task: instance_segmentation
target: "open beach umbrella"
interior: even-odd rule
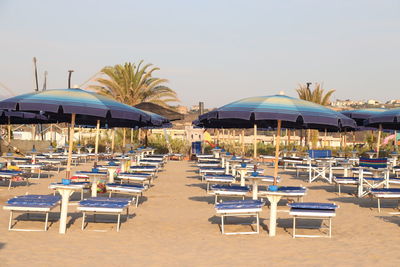
[[[396,131],[400,129],[400,108],[392,108],[394,109],[389,109],[377,115],[373,116],[372,116],[365,121],[365,126],[370,127],[378,128],[379,130],[378,134],[377,147],[377,154],[379,157],[380,142],[380,138],[382,130],[382,129],[389,130],[394,130]]]
[[[231,127],[240,128],[250,128],[254,127],[255,137],[257,131],[257,127],[264,128],[272,127],[277,129],[277,137],[275,154],[274,177],[274,183],[276,186],[276,179],[278,172],[279,146],[280,142],[280,132],[282,127],[293,129],[321,129],[336,130],[353,129],[357,126],[353,119],[347,117],[340,113],[326,107],[307,101],[283,95],[274,95],[270,96],[251,97],[239,100],[221,107],[217,109],[199,116],[199,122],[205,127],[211,126],[217,124],[221,125],[225,123]],[[255,148],[255,156],[256,154],[256,144],[254,144]]]
[[[5,109],[11,111],[19,111],[36,112],[45,115],[51,120],[57,122],[71,122],[67,167],[67,179],[69,179],[71,168],[71,160],[73,144],[73,135],[75,124],[90,125],[96,125],[98,133],[101,122],[112,127],[118,127],[115,125],[124,125],[121,127],[140,127],[148,125],[150,121],[150,116],[138,109],[118,102],[108,97],[104,96],[77,88],[70,89],[58,89],[34,92],[20,95],[6,99],[0,102],[0,109]],[[96,148],[98,145],[98,136],[96,139]]]
[[[362,131],[375,130],[374,127],[366,127],[365,124],[366,120],[371,117],[374,116],[381,114],[383,112],[387,111],[387,109],[381,108],[368,108],[366,109],[358,109],[341,111],[342,114],[351,118],[357,123],[357,127],[354,131]],[[355,142],[355,134],[353,130],[353,142]],[[378,137],[380,133],[378,131]]]
[[[380,114],[383,112],[387,111],[387,109],[379,108],[370,108],[366,109],[361,109],[349,110],[341,111],[342,114],[351,118],[357,123],[357,126],[364,126],[364,122],[369,118]]]
[[[47,116],[40,114],[28,112],[0,110],[0,125],[7,125],[8,127],[8,141],[10,144],[11,138],[11,125],[14,124],[34,124],[51,123],[48,118]]]

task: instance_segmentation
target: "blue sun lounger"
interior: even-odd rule
[[[335,176],[334,175],[333,180],[337,188],[338,193],[339,197],[341,193],[341,186],[344,185],[353,185],[358,186],[359,182],[359,178],[357,177],[343,177]]]
[[[106,185],[106,189],[109,193],[109,197],[111,198],[113,192],[114,193],[125,194],[134,195],[135,203],[135,204],[137,208],[139,202],[139,198],[143,195],[143,192],[147,190],[148,186],[133,184],[125,184],[109,183],[107,184]]]
[[[48,227],[48,222],[49,212],[58,206],[60,202],[61,198],[60,196],[44,195],[25,195],[21,196],[18,196],[8,200],[6,205],[2,208],[5,210],[9,210],[10,212],[9,223],[8,230],[17,231],[47,231]],[[44,230],[32,229],[13,228],[12,224],[13,218],[13,212],[28,213],[28,217],[30,213],[45,213],[45,225]]]
[[[203,178],[203,176],[209,174],[225,174],[225,168],[217,167],[202,167],[200,168],[199,169],[199,174],[202,175],[202,180]]]
[[[96,219],[96,214],[112,214],[117,215],[117,233],[120,229],[120,224],[121,214],[125,212],[129,215],[129,206],[130,202],[128,199],[118,198],[94,197],[84,200],[80,201],[77,210],[83,213],[82,224],[82,231],[85,227],[86,213],[90,213],[94,214],[94,222]]]
[[[373,188],[370,193],[373,197],[377,198],[378,202],[378,212],[380,212],[381,206],[381,202],[380,204],[381,199],[397,199],[398,201],[397,207],[399,207],[400,197],[400,188]]]
[[[209,192],[210,184],[214,183],[221,184],[230,184],[235,182],[235,177],[231,175],[221,174],[207,174],[203,176],[202,175],[202,180],[205,180],[207,184],[207,192]]]
[[[215,203],[216,205],[218,201],[218,197],[226,196],[227,197],[242,197],[243,201],[246,195],[250,192],[250,188],[246,186],[234,185],[224,185],[216,184],[211,186],[211,194],[215,195]]]
[[[264,202],[259,200],[239,200],[237,201],[228,201],[221,203],[215,204],[216,213],[221,216],[221,233],[226,235],[243,234],[259,234],[259,214],[262,210],[263,205],[264,207]],[[225,226],[224,217],[236,217],[238,216],[255,217],[256,219],[256,231],[244,232],[225,232]],[[248,224],[251,225],[253,224]]]
[[[293,216],[293,238],[300,237],[327,237],[331,238],[332,234],[332,218],[336,216],[336,210],[338,206],[332,203],[322,203],[304,202],[299,203],[291,203],[287,204],[290,208],[289,215]],[[321,219],[322,221],[327,220],[329,221],[328,229],[330,229],[326,235],[300,235],[296,234],[296,218],[311,219]],[[321,229],[322,227],[317,228]]]
[[[14,177],[20,176],[24,173],[22,171],[4,170],[0,170],[0,180],[9,180],[8,190],[10,190],[12,185],[12,181]],[[29,179],[26,177],[22,178],[26,181],[26,185],[29,186]]]
[[[150,185],[154,177],[153,174],[149,173],[145,173],[135,172],[134,173],[124,172],[125,173],[120,173],[117,175],[117,179],[120,179],[122,184],[122,181],[127,181],[128,183],[132,181],[139,182],[143,184],[147,183]]]
[[[135,172],[150,173],[154,175],[158,172],[158,168],[154,166],[131,166],[130,169],[131,172]]]

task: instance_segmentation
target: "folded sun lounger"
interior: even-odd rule
[[[50,211],[57,207],[60,202],[60,196],[44,195],[25,195],[21,196],[17,196],[7,201],[7,205],[2,208],[5,210],[9,210],[10,212],[9,223],[8,230],[17,231],[47,231],[48,227],[48,219]],[[44,230],[31,229],[13,228],[12,224],[13,216],[13,212],[27,213],[29,217],[29,213],[45,213],[45,225]]]

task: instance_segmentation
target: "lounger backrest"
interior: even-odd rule
[[[308,150],[309,157],[312,158],[327,158],[332,156],[332,151],[330,150]]]
[[[387,168],[387,158],[368,158],[360,157],[359,160],[359,166],[362,167],[366,167],[378,169],[379,168]]]

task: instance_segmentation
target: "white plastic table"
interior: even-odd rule
[[[258,198],[258,183],[265,177],[259,176],[248,176],[245,178],[252,182],[252,196],[253,200],[257,200]]]
[[[244,168],[242,167],[238,168],[235,170],[239,173],[240,177],[240,184],[241,186],[245,186],[245,177],[248,171],[248,170],[245,166]]]

